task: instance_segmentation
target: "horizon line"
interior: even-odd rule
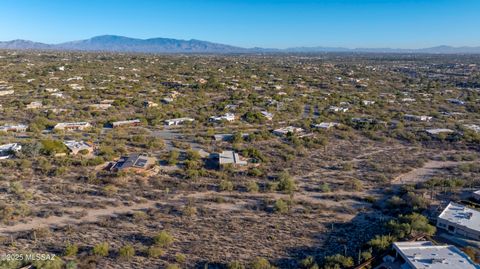
[[[480,45],[452,45],[442,44],[434,45],[423,47],[417,47],[413,48],[380,46],[347,46],[337,45],[333,46],[313,45],[300,45],[284,47],[285,48],[277,47],[271,47],[253,46],[247,47],[226,43],[214,41],[205,40],[194,38],[186,39],[182,38],[162,37],[147,37],[149,38],[134,37],[116,34],[101,34],[82,39],[77,39],[68,41],[58,42],[54,42],[50,43],[37,41],[30,39],[18,38],[7,40],[0,40],[0,42],[26,41],[30,42],[39,43],[47,45],[58,45],[66,43],[81,41],[92,39],[98,37],[104,37],[108,36],[113,37],[119,37],[131,39],[143,40],[143,41],[155,39],[169,39],[183,41],[199,41],[231,46],[243,49],[269,49],[278,50],[301,49],[321,48],[340,49],[356,50],[369,49],[378,49],[401,50],[418,50],[425,49],[442,47],[457,48],[479,48]]]

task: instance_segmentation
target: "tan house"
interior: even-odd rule
[[[28,127],[27,125],[19,124],[17,125],[8,125],[0,126],[0,132],[24,132],[26,131]]]
[[[25,107],[28,109],[37,109],[42,107],[43,106],[41,102],[35,101],[33,102],[32,102]]]
[[[69,131],[73,130],[78,131],[76,130],[81,130],[81,131],[92,127],[92,125],[90,123],[86,122],[67,122],[65,123],[59,123],[54,126],[54,130],[60,130]]]
[[[115,128],[127,126],[136,126],[141,124],[141,121],[138,119],[133,119],[135,120],[130,120],[120,121],[112,122],[111,124],[112,128]]]

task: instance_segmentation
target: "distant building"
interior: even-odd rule
[[[465,105],[465,102],[461,100],[457,99],[447,99],[447,101],[453,104],[460,105]]]
[[[35,101],[32,102],[25,107],[28,109],[37,109],[42,107],[43,106],[41,102]]]
[[[10,95],[14,93],[14,90],[4,90],[0,91],[0,96]]]
[[[93,104],[89,105],[90,108],[100,110],[106,110],[112,106],[111,104],[107,103],[100,103],[98,104]]]
[[[464,253],[456,247],[451,245],[435,245],[429,241],[418,241],[414,242],[397,242],[393,243],[393,248],[396,253],[395,261],[396,259],[400,265],[399,266],[383,267],[384,268],[415,269],[478,269],[478,266]],[[378,266],[382,269],[382,265]]]
[[[295,133],[300,133],[304,131],[304,129],[297,127],[289,126],[287,127],[276,129],[273,131],[273,134],[280,136],[284,136],[288,134],[288,133],[297,134]]]
[[[28,127],[27,125],[19,124],[17,125],[8,125],[0,126],[0,131],[7,132],[24,132],[26,131]]]
[[[76,155],[77,154],[81,151],[85,151],[88,154],[92,153],[94,149],[94,147],[92,144],[85,142],[81,141],[67,140],[69,141],[64,141],[65,146],[69,149],[72,155]]]
[[[444,209],[437,219],[437,227],[447,231],[449,233],[480,241],[480,211],[475,210],[460,204],[450,202],[448,206]]]
[[[476,133],[480,133],[480,127],[479,125],[471,124],[467,124],[463,126],[466,127],[464,128],[474,131]]]
[[[166,97],[162,99],[161,102],[165,104],[168,104],[173,102],[174,100],[174,99],[170,97]]]
[[[227,165],[231,165],[234,167],[240,167],[245,166],[247,165],[247,161],[242,158],[239,154],[234,152],[235,151],[223,151],[220,153],[212,153],[210,157],[220,169],[226,166]]]
[[[472,198],[478,202],[480,202],[480,190],[478,190],[472,193]]]
[[[435,136],[443,133],[444,134],[454,133],[454,131],[450,129],[441,128],[437,128],[435,129],[427,129],[426,132],[431,135]]]
[[[319,124],[312,124],[311,126],[314,128],[325,129],[329,129],[333,127],[339,126],[340,124],[341,123],[331,122],[323,122]]]
[[[11,158],[14,152],[17,152],[21,150],[22,148],[23,147],[19,144],[15,143],[12,143],[8,144],[0,145],[0,159],[7,159]]]
[[[346,112],[350,109],[346,107],[331,106],[327,109],[331,112]]]
[[[209,118],[209,121],[213,122],[224,121],[228,121],[230,122],[235,120],[235,115],[232,113],[226,113],[225,115],[219,116],[213,116]]]
[[[112,164],[109,170],[114,172],[123,171],[129,171],[140,172],[145,171],[151,168],[156,162],[155,158],[150,157],[146,154],[133,153],[127,156],[123,156],[116,162]]]
[[[433,117],[429,116],[422,115],[420,116],[408,114],[404,115],[404,117],[405,120],[414,121],[428,121],[432,120]]]
[[[375,104],[375,101],[368,100],[364,100],[363,99],[362,104],[366,106]]]
[[[405,98],[402,98],[401,101],[406,102],[414,102],[417,100],[413,98],[407,98],[409,97]]]
[[[59,123],[54,126],[54,130],[60,130],[69,131],[74,130],[78,131],[78,130],[82,131],[92,127],[92,126],[90,123],[86,122],[68,122],[64,123]]]
[[[266,119],[271,121],[273,118],[273,114],[269,112],[265,111],[262,111],[260,112]]]
[[[226,105],[224,109],[227,110],[236,110],[238,107],[238,105],[233,104],[230,104]]]
[[[51,97],[52,96],[59,98],[64,98],[66,97],[62,94],[64,93],[58,92],[53,92],[55,93],[51,93]]]
[[[165,120],[165,124],[169,126],[172,125],[178,125],[182,124],[186,122],[193,122],[194,120],[194,119],[186,117],[182,118],[178,118]]]
[[[136,126],[141,124],[141,121],[138,119],[133,119],[135,120],[116,121],[111,123],[112,128],[124,127],[127,126]]]
[[[144,101],[144,106],[147,108],[158,107],[158,104],[154,102],[150,101]]]

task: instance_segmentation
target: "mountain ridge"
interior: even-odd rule
[[[152,53],[210,53],[214,54],[243,53],[320,53],[335,52],[368,53],[415,53],[438,54],[480,54],[480,46],[476,47],[470,47],[466,46],[458,47],[443,45],[428,48],[410,49],[384,48],[355,48],[333,47],[295,47],[283,49],[267,48],[246,48],[218,43],[193,39],[188,40],[158,37],[145,39],[133,38],[116,35],[101,35],[86,39],[66,42],[55,44],[49,44],[20,39],[8,41],[0,41],[0,49],[27,50],[49,50],[72,51],[94,51],[117,52]]]

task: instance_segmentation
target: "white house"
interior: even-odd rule
[[[437,227],[447,231],[452,234],[480,241],[480,211],[478,211],[460,204],[452,202],[447,206],[437,218]]]
[[[399,268],[404,269],[478,269],[479,267],[463,252],[456,247],[451,245],[435,245],[429,241],[417,241],[413,242],[397,242],[393,243],[393,248],[396,253],[396,259],[404,263]],[[387,267],[390,268],[396,268],[398,267]],[[383,268],[388,268],[384,266]]]
[[[419,116],[415,115],[408,114],[404,115],[404,117],[405,120],[414,121],[428,121],[432,120],[433,117],[424,115]]]
[[[0,91],[0,96],[10,95],[14,93],[14,90],[4,90]]]
[[[455,132],[454,131],[450,129],[441,128],[437,128],[435,129],[428,129],[425,131],[429,134],[434,136],[437,135],[444,133],[446,134],[451,133]]]
[[[71,154],[75,155],[79,153],[81,151],[85,151],[88,153],[89,153],[93,152],[94,148],[93,145],[83,141],[67,140],[68,141],[64,141],[65,146],[70,150]]]
[[[90,123],[86,122],[65,122],[63,123],[59,123],[54,126],[54,129],[57,130],[63,130],[67,131],[72,130],[84,130],[89,128],[93,126]]]
[[[227,121],[231,122],[235,120],[235,115],[232,113],[226,113],[225,115],[219,116],[213,116],[209,118],[209,121],[213,122],[224,121],[224,120]]]
[[[178,118],[165,120],[165,124],[169,126],[172,125],[178,125],[182,124],[186,122],[193,122],[194,120],[194,119],[186,117],[182,117],[184,118]]]
[[[213,153],[210,158],[217,164],[220,169],[226,165],[231,165],[235,167],[245,166],[249,163],[245,160],[237,153],[233,151],[223,151],[220,153]]]
[[[346,107],[331,106],[327,109],[331,112],[346,112],[350,109]]]
[[[313,129],[314,128],[325,129],[329,129],[333,127],[339,126],[340,124],[341,123],[331,122],[322,122],[319,124],[312,124]]]
[[[16,124],[18,125],[8,125],[0,126],[0,131],[7,132],[25,132],[29,126],[21,124]]]

